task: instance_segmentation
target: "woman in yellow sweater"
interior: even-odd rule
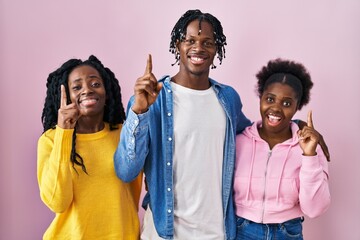
[[[84,239],[88,240],[139,239],[139,221],[137,211],[141,188],[142,174],[131,183],[122,182],[116,175],[114,168],[113,156],[119,141],[120,133],[125,116],[119,83],[112,71],[104,66],[95,56],[90,56],[88,60],[71,59],[64,63],[60,68],[49,74],[47,81],[47,91],[42,116],[44,131],[38,142],[37,173],[41,199],[55,214],[55,217],[42,239]]]

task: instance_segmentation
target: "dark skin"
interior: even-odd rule
[[[204,90],[210,88],[209,75],[210,67],[216,54],[216,47],[211,24],[205,21],[202,22],[201,27],[201,32],[199,35],[199,24],[198,20],[193,20],[187,27],[187,32],[185,40],[177,43],[177,48],[180,54],[180,64],[179,71],[176,75],[172,77],[172,81],[185,87],[197,90]],[[162,84],[157,82],[156,78],[152,72],[152,60],[151,55],[149,55],[144,75],[136,80],[134,90],[135,102],[131,109],[138,114],[146,112],[149,106],[154,103],[162,87]]]
[[[177,42],[177,48],[180,54],[180,70],[172,79],[172,81],[182,86],[196,90],[205,90],[210,87],[209,76],[210,67],[216,54],[216,48],[212,25],[205,21],[201,22],[201,32],[199,35],[199,21],[194,19],[187,27],[187,33],[184,40],[180,42]]]
[[[319,138],[318,143],[321,147],[323,151],[325,156],[326,156],[328,162],[330,162],[330,154],[327,146],[323,137],[319,132],[318,135],[319,133]],[[298,124],[299,128],[302,129],[303,129],[308,126],[308,123],[300,120],[300,122]],[[312,125],[313,127],[313,124]]]
[[[197,90],[204,90],[210,87],[209,77],[210,67],[216,54],[216,45],[214,44],[215,40],[213,34],[213,28],[208,22],[203,21],[201,25],[201,32],[199,35],[199,27],[198,20],[193,20],[187,27],[187,32],[185,40],[177,42],[177,49],[180,55],[180,64],[179,71],[176,75],[172,77],[172,81],[185,87]],[[137,114],[140,114],[146,112],[150,106],[154,103],[162,87],[162,83],[158,83],[156,78],[152,72],[152,58],[149,54],[145,71],[143,76],[137,79],[134,89],[135,102],[131,109]],[[319,142],[329,162],[330,159],[330,155],[326,144],[321,134],[319,137]],[[298,124],[300,129],[304,128],[308,124],[301,120]]]
[[[77,128],[77,133],[94,133],[102,130],[104,127],[103,117],[106,98],[105,88],[101,77],[97,70],[92,67],[84,65],[86,66],[80,66],[76,68],[69,74],[68,83],[71,103],[67,104],[67,99],[65,88],[62,84],[61,89],[61,99],[60,108],[58,111],[58,120],[57,125],[64,129],[70,129]]]
[[[262,118],[262,124],[259,128],[259,134],[269,145],[271,150],[275,145],[283,142],[292,137],[290,125],[291,120],[297,111],[298,101],[295,90],[288,85],[280,83],[272,83],[265,89],[263,94],[260,99],[260,111]],[[316,148],[319,141],[319,134],[315,129],[313,125],[312,112],[310,111],[308,115],[307,125],[297,132],[300,140],[299,144],[305,156],[312,156],[316,155]]]

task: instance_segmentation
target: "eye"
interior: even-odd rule
[[[93,82],[91,85],[92,87],[97,88],[101,86],[102,84],[99,82]]]
[[[77,91],[81,89],[81,86],[79,85],[74,85],[76,86],[72,86],[71,88],[73,91]]]
[[[283,106],[288,107],[289,107],[293,104],[289,101],[284,101],[283,104]]]
[[[204,46],[207,47],[213,47],[214,46],[214,42],[212,41],[206,41],[205,43],[204,41]]]
[[[266,97],[266,101],[270,103],[274,102],[274,99],[271,97]]]
[[[191,39],[185,39],[184,41],[186,45],[191,45],[195,43],[195,40]]]

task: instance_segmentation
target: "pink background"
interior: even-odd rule
[[[86,58],[93,53],[115,72],[122,86],[123,100],[126,105],[131,94],[136,78],[143,74],[148,52],[153,54],[153,72],[158,78],[165,74],[174,74],[178,67],[171,67],[174,58],[169,52],[170,32],[178,18],[188,9],[199,8],[216,16],[221,20],[228,42],[224,64],[211,72],[212,77],[237,89],[242,98],[246,115],[253,120],[259,119],[258,100],[254,93],[255,73],[270,59],[278,57],[290,58],[302,62],[310,71],[315,83],[310,104],[297,114],[297,118],[306,119],[307,110],[313,109],[314,125],[323,134],[331,151],[332,160],[330,164],[332,204],[328,212],[317,219],[306,219],[304,228],[305,240],[360,240],[360,178],[359,143],[360,95],[360,0],[291,0],[255,1],[251,0],[217,1],[202,0],[194,1],[161,1],[117,0],[40,1],[0,0],[0,97],[1,123],[0,128],[1,140],[0,183],[1,189],[0,208],[0,239],[12,240],[25,239],[40,239],[51,220],[53,215],[40,200],[36,176],[36,147],[38,138],[42,132],[41,115],[46,89],[45,85],[48,74],[69,58]]]

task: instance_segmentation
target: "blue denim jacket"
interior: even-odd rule
[[[134,96],[130,99],[127,110],[127,119],[122,128],[120,142],[114,156],[115,169],[118,177],[124,181],[128,182],[133,180],[143,169],[145,173],[148,191],[142,203],[144,208],[149,204],[153,214],[155,227],[160,237],[167,239],[172,239],[174,231],[173,223],[174,219],[173,214],[174,203],[173,188],[173,133],[174,129],[173,122],[173,99],[169,76],[165,76],[159,81],[163,83],[163,87],[156,101],[152,104],[147,112],[137,115],[131,110],[134,100]],[[251,122],[246,118],[242,112],[242,104],[239,95],[233,88],[220,84],[213,80],[209,79],[226,114],[226,131],[224,149],[223,171],[222,178],[222,197],[226,237],[226,239],[235,239],[236,231],[236,222],[233,201],[233,177],[235,158],[235,141],[236,133],[241,131],[247,126],[251,125]]]

